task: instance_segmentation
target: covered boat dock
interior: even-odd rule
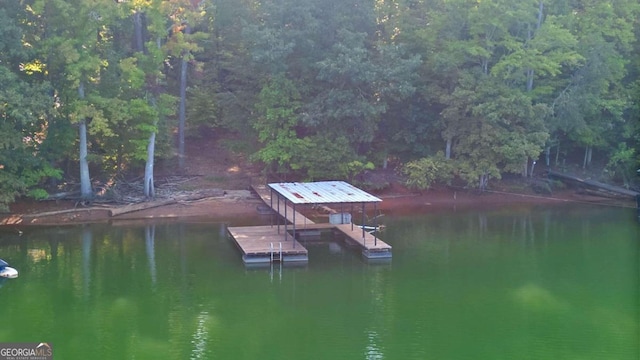
[[[276,225],[228,228],[229,233],[243,253],[244,263],[295,262],[308,261],[307,250],[297,241],[299,233],[314,230],[332,229],[342,233],[346,239],[360,248],[364,256],[370,259],[391,259],[391,246],[377,237],[378,224],[370,224],[371,232],[366,229],[366,204],[373,204],[375,213],[378,204],[382,200],[352,185],[342,181],[324,181],[326,182],[288,183],[271,183],[265,186],[253,188],[261,198],[276,214]],[[330,217],[331,223],[316,223],[298,212],[300,205],[326,205],[340,208],[339,212]],[[356,225],[350,220],[356,206],[361,207],[362,217],[361,225]],[[344,213],[345,207],[351,208],[349,213]]]

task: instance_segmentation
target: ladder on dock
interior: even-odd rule
[[[278,250],[274,248],[274,242],[270,243],[270,257],[271,263],[277,262],[281,262],[283,261],[282,250],[282,243],[280,242],[277,244],[279,245]]]

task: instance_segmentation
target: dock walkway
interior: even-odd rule
[[[228,231],[243,254],[243,261],[247,264],[278,262],[308,262],[308,253],[306,248],[295,239],[293,235],[294,227],[286,227],[282,225],[268,225],[264,226],[229,227]],[[336,231],[344,235],[347,241],[358,246],[365,257],[372,259],[390,259],[392,247],[380,239],[352,224],[344,224],[338,225],[326,223],[316,223],[295,210],[290,206],[281,203],[279,207],[277,201],[272,203],[270,191],[264,186],[253,186],[254,190],[266,205],[270,207],[290,224],[295,224],[296,231],[300,232],[308,230],[331,230]]]

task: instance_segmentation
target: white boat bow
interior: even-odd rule
[[[0,260],[0,278],[7,278],[11,279],[19,277],[18,276],[18,272],[17,270],[13,268],[8,266],[9,264],[5,261],[1,259]]]
[[[15,269],[11,267],[6,266],[0,270],[0,277],[5,278],[13,279],[18,277],[18,271]]]

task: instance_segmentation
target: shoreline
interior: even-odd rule
[[[72,225],[87,223],[126,223],[155,220],[166,221],[219,221],[232,220],[238,217],[246,217],[259,216],[256,207],[263,202],[253,194],[246,191],[228,191],[229,195],[207,198],[191,201],[169,201],[165,199],[147,203],[147,208],[139,210],[122,211],[133,204],[118,206],[95,206],[83,208],[77,208],[75,203],[70,201],[49,203],[27,203],[17,204],[11,213],[0,214],[0,227]],[[414,213],[427,213],[431,211],[448,211],[459,208],[468,209],[525,206],[567,204],[577,204],[622,207],[636,209],[633,201],[605,198],[575,193],[569,190],[546,196],[490,190],[480,194],[473,191],[445,188],[431,190],[420,193],[405,191],[390,191],[377,194],[383,201],[376,206],[378,211],[402,215]],[[366,211],[373,211],[370,205]]]

